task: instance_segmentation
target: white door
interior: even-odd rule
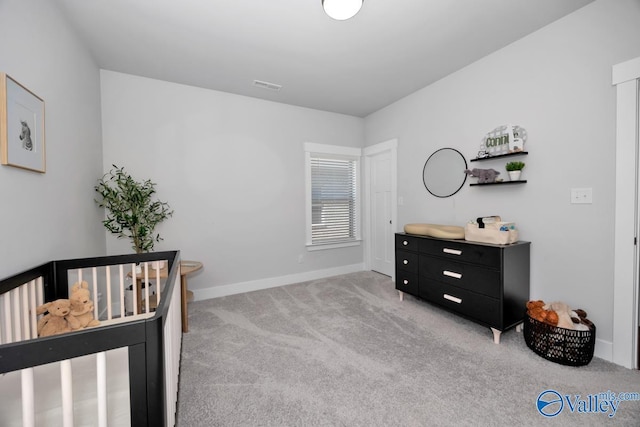
[[[370,157],[370,204],[371,220],[370,224],[371,240],[371,269],[378,272],[389,276],[393,276],[394,262],[393,244],[392,203],[392,158],[390,150]]]
[[[640,154],[638,150],[640,122],[640,57],[613,66],[612,81],[616,87],[617,97],[616,143],[616,197],[614,229],[615,234],[613,332],[612,361],[628,368],[640,368],[638,357],[640,314],[639,300],[640,266],[638,241],[640,226],[640,207],[639,202],[640,192]]]

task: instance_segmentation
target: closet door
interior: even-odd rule
[[[640,224],[640,209],[639,200],[640,178],[638,139],[640,120],[640,112],[638,108],[640,81],[640,58],[613,66],[613,83],[616,87],[617,95],[616,150],[616,195],[615,218],[614,296],[612,361],[625,367],[638,369],[638,332],[639,318],[638,301],[640,293],[638,289],[640,264],[639,260],[638,243]]]
[[[365,231],[365,263],[368,269],[390,276],[395,280],[394,255],[394,233],[397,228],[397,138],[364,148],[365,178],[365,199],[364,203]]]

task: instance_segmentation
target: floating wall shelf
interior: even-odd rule
[[[486,183],[471,183],[470,186],[480,186],[497,185],[518,184],[523,184],[527,182],[527,180],[518,180],[516,181],[505,181]]]
[[[488,157],[471,159],[470,162],[483,161],[493,160],[497,159],[501,159],[516,156],[526,155],[529,153],[525,151],[521,151],[519,152],[511,153],[496,155]],[[518,180],[516,181],[505,181],[486,183],[471,183],[470,186],[479,186],[494,185],[519,184],[523,184],[527,182],[526,180]]]
[[[470,162],[483,161],[491,160],[509,157],[522,155],[526,155],[529,153],[525,151],[521,151],[521,152],[510,153],[497,155],[481,158],[477,158],[469,160]]]

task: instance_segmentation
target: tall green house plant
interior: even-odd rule
[[[149,180],[137,181],[121,167],[112,164],[112,169],[100,179],[94,188],[99,196],[95,201],[98,205],[106,209],[106,217],[103,224],[107,230],[121,238],[129,238],[136,253],[142,253],[152,251],[155,243],[162,240],[159,234],[155,233],[155,227],[174,214],[167,202],[151,199],[155,193],[155,184]]]

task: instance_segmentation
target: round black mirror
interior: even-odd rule
[[[457,193],[463,186],[467,178],[465,171],[467,168],[467,162],[463,155],[458,151],[452,148],[443,148],[434,152],[426,161],[423,171],[423,181],[426,188],[432,195],[442,198],[449,197]]]

